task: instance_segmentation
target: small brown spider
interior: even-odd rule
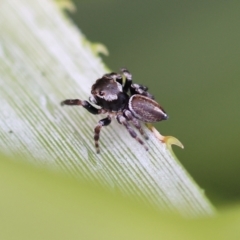
[[[113,73],[105,74],[92,85],[91,94],[89,101],[94,104],[102,108],[96,108],[87,101],[78,99],[67,99],[61,102],[61,106],[68,105],[78,105],[83,107],[93,114],[102,114],[107,113],[107,117],[99,121],[94,130],[94,135],[95,145],[97,153],[100,153],[99,144],[99,140],[101,128],[110,124],[113,117],[117,119],[120,124],[124,125],[132,137],[134,138],[148,150],[147,146],[144,143],[137,135],[130,123],[147,139],[148,139],[141,126],[141,122],[150,123],[168,119],[168,117],[166,113],[160,105],[155,101],[153,96],[148,91],[147,93],[148,88],[139,84],[132,83],[132,76],[127,69],[121,69],[121,74]]]

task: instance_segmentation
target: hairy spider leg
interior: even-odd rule
[[[132,83],[132,75],[127,69],[124,68],[120,69],[121,73],[121,74],[118,75],[117,81],[123,86],[123,90],[124,92],[128,92],[128,90],[129,90]]]
[[[67,105],[72,106],[76,105],[84,107],[86,110],[93,114],[100,114],[104,111],[102,109],[98,109],[93,106],[87,101],[83,100],[83,101],[79,99],[67,99],[61,102],[61,106]]]
[[[128,120],[133,124],[136,129],[138,129],[138,130],[143,137],[147,140],[149,139],[148,137],[142,128],[141,124],[139,120],[135,118],[134,117],[131,112],[132,111],[126,110],[123,111],[124,115],[127,119]]]
[[[132,83],[132,75],[126,68],[122,68],[121,70],[121,74],[118,75],[120,75],[122,79],[123,91],[127,92],[129,90]]]
[[[94,136],[95,144],[96,152],[99,153],[100,153],[99,144],[100,132],[102,127],[105,126],[109,125],[111,122],[111,117],[109,116],[99,121],[97,125],[94,130]]]
[[[119,123],[124,125],[128,131],[131,136],[135,139],[142,145],[143,145],[146,151],[148,151],[148,148],[141,139],[137,136],[136,132],[132,129],[126,118],[127,117],[123,117],[125,116],[118,114],[120,115],[116,115],[118,116],[116,117]]]
[[[130,91],[131,95],[138,94],[146,96],[152,99],[154,99],[154,96],[148,92],[148,87],[144,86],[140,84],[132,83],[132,75],[127,69],[123,68],[121,70],[121,74],[119,74],[117,79],[116,79],[119,83],[123,85],[123,90],[126,92]]]
[[[76,105],[84,107],[87,110],[91,113],[94,114],[98,114],[105,113],[105,110],[101,109],[98,109],[93,106],[87,101],[83,101],[79,99],[67,99],[61,102],[61,106],[67,105],[72,106]],[[99,153],[100,152],[99,147],[99,143],[98,143],[100,135],[101,127],[109,125],[111,122],[111,118],[109,115],[108,117],[103,119],[99,121],[97,126],[95,127],[94,131],[94,135],[95,145],[97,153]]]
[[[133,83],[135,84],[131,84],[130,89],[131,95],[138,94],[145,96],[149,98],[154,99],[154,96],[147,91],[148,89],[147,87],[139,84]]]

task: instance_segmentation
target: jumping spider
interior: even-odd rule
[[[133,128],[131,127],[130,123],[147,139],[148,139],[141,126],[141,122],[150,123],[168,119],[168,117],[166,113],[160,105],[155,101],[153,96],[148,92],[148,88],[140,84],[132,83],[132,74],[126,69],[121,69],[121,74],[113,73],[104,74],[103,77],[98,79],[92,86],[91,95],[88,101],[77,99],[67,99],[61,102],[61,106],[68,105],[78,105],[83,107],[93,114],[102,114],[107,113],[107,117],[99,121],[94,130],[94,137],[96,150],[99,154],[99,140],[101,128],[110,124],[113,117],[115,117],[120,124],[124,125],[132,137],[134,138],[148,150],[147,146],[144,143],[137,135]],[[89,102],[100,107],[99,109],[90,104]]]

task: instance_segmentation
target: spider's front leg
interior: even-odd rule
[[[98,114],[105,113],[105,110],[96,108],[93,106],[87,101],[83,101],[79,99],[67,99],[61,102],[61,106],[67,105],[72,106],[81,106],[83,107],[91,113],[94,114]],[[108,117],[103,119],[99,121],[97,126],[95,127],[94,131],[94,135],[95,145],[97,153],[99,153],[100,152],[99,147],[99,143],[98,143],[100,136],[101,127],[109,125],[111,122],[111,118],[109,115]]]
[[[93,114],[100,114],[104,111],[101,109],[95,108],[95,107],[91,105],[88,101],[83,100],[83,101],[79,99],[67,99],[61,102],[61,106],[67,105],[72,106],[78,106],[76,105],[84,107],[86,110]]]
[[[100,137],[100,132],[102,127],[105,126],[109,125],[111,122],[111,117],[109,116],[99,121],[97,125],[94,130],[94,135],[95,145],[97,153],[100,153],[99,144],[98,142]]]

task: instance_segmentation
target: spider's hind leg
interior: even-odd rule
[[[127,120],[126,117],[122,116],[124,115],[119,115],[118,114],[117,119],[119,123],[124,125],[128,131],[130,135],[134,138],[144,147],[147,152],[148,150],[148,148],[140,138],[139,138],[134,130],[130,125]]]
[[[128,90],[129,90],[132,83],[132,75],[126,68],[122,68],[121,70],[120,68],[120,74],[118,74],[118,76],[116,80],[118,82],[123,86],[123,90],[124,92],[128,92]]]
[[[135,118],[134,117],[130,111],[129,110],[126,110],[125,109],[124,114],[129,121],[131,121],[131,122],[136,129],[138,129],[138,130],[143,137],[147,140],[149,139],[149,138],[145,132],[142,128],[142,126],[139,120]]]
[[[131,83],[130,89],[131,95],[138,94],[145,96],[149,98],[154,99],[154,96],[148,92],[148,88],[145,86],[139,84],[133,83],[132,85]]]

